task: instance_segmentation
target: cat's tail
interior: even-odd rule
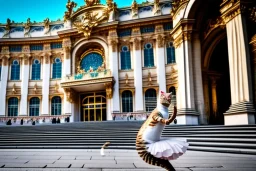
[[[106,142],[102,147],[100,152],[102,156],[105,156],[104,151],[105,148],[109,146],[108,145],[110,144],[110,142]]]
[[[151,165],[158,166],[163,168],[167,170],[168,171],[175,171],[175,169],[168,160],[163,159],[154,157],[154,156],[147,151],[146,143],[142,140],[142,136],[138,135],[136,141],[136,149],[140,157],[147,163]]]

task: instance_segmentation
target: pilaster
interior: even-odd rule
[[[71,75],[71,42],[70,38],[64,38],[63,41],[62,46],[64,50],[64,65],[63,70],[62,72],[64,77],[68,75]]]
[[[10,57],[9,48],[7,45],[6,47],[2,47],[0,57],[2,61],[1,62],[2,70],[1,68],[1,72],[0,89],[1,89],[0,94],[0,116],[5,116],[6,114],[6,93],[7,89],[8,73],[9,68],[8,59]]]
[[[28,89],[29,73],[29,64],[30,50],[30,46],[28,45],[26,45],[22,47],[22,49],[23,57],[21,67],[21,76],[20,74],[21,82],[21,98],[19,108],[20,106],[20,114],[18,115],[24,116],[28,115],[28,103],[27,99],[28,93]]]
[[[248,42],[247,37],[246,26],[243,15],[240,11],[243,11],[243,5],[241,1],[225,1],[222,5],[221,11],[222,17],[226,24],[228,44],[230,77],[231,91],[231,105],[228,111],[224,113],[225,125],[240,124],[255,124],[255,110],[253,104],[253,96],[251,78],[250,55],[248,47]]]
[[[177,102],[178,112],[177,116],[178,124],[198,125],[198,121],[199,115],[195,109],[194,85],[193,70],[193,66],[191,40],[192,29],[194,21],[195,20],[187,19],[182,19],[172,31],[171,34],[174,40],[175,52],[175,53],[177,57],[178,75],[178,82],[179,90],[177,96]]]
[[[114,88],[113,91],[113,96],[111,100],[111,112],[114,113],[119,113],[120,111],[120,105],[119,88],[119,65],[117,45],[118,43],[117,34],[116,30],[110,30],[109,33],[109,37],[108,39],[110,48],[109,49],[109,61],[113,61],[110,64],[110,69],[114,78],[115,82]]]
[[[134,79],[135,95],[135,112],[143,112],[144,110],[144,102],[142,77],[142,59],[141,42],[141,38],[139,37],[135,37],[133,41],[133,50],[134,66]],[[139,28],[134,28],[133,31],[133,35],[136,35],[137,32],[140,32]]]
[[[49,110],[50,112],[49,105],[49,95],[50,77],[50,59],[51,53],[50,44],[45,44],[44,47],[44,52],[43,69],[43,75],[42,92],[43,95],[42,100],[42,115],[49,115]]]

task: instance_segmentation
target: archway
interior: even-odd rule
[[[231,103],[230,82],[229,69],[228,52],[227,43],[227,39],[225,38],[218,43],[214,49],[212,54],[209,60],[209,65],[207,73],[208,74],[209,92],[208,90],[209,96],[210,107],[209,120],[209,124],[224,124],[224,117],[223,113],[224,113],[228,110]]]

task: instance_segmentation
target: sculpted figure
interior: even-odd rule
[[[100,4],[100,0],[85,0],[86,6],[91,6],[95,5]]]
[[[49,18],[46,18],[44,21],[44,34],[45,34],[49,33],[50,29],[50,25]]]
[[[138,16],[138,5],[136,1],[137,0],[134,0],[131,7],[132,12],[132,16],[133,18]]]
[[[3,36],[3,38],[5,38],[9,37],[9,36],[11,29],[11,21],[8,17],[7,22],[5,29],[5,32]]]
[[[24,35],[25,37],[29,37],[30,36],[29,31],[30,33],[31,22],[29,17],[27,20],[27,23],[25,23],[24,28]]]
[[[154,8],[153,12],[154,10],[154,15],[158,15],[161,14],[161,8],[160,10],[159,0],[154,0]]]
[[[68,0],[67,4],[66,5],[67,10],[64,15],[64,21],[65,21],[69,20],[71,15],[73,11],[73,7],[74,9],[77,5],[78,4],[73,1]]]
[[[169,125],[175,119],[177,112],[176,106],[174,108],[174,112],[171,117],[169,117],[168,108],[171,103],[171,93],[165,93],[161,91],[160,96],[159,102],[156,109],[152,111],[152,112],[142,126],[139,131],[137,135],[136,142],[136,148],[140,157],[147,163],[153,165],[159,166],[169,171],[175,171],[175,170],[169,161],[170,160],[178,159],[177,158],[185,153],[187,149],[189,144],[187,143],[185,139],[168,138],[166,139],[160,138],[165,125]]]

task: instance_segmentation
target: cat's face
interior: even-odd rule
[[[160,97],[160,104],[165,105],[163,106],[169,107],[169,106],[171,103],[171,93],[166,93],[162,91],[161,90]]]

